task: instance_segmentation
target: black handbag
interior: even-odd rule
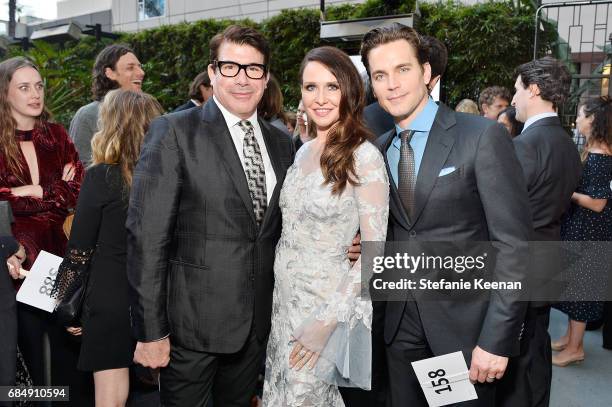
[[[87,250],[70,249],[69,253],[60,266],[58,270],[58,275],[52,292],[52,296],[58,299],[54,313],[56,318],[57,322],[66,327],[77,327],[81,326],[81,314],[87,288],[87,284],[89,279],[89,267],[93,249]]]

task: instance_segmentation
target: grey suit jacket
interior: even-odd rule
[[[390,212],[388,240],[403,241],[415,240],[428,241],[492,241],[498,252],[493,274],[503,281],[523,281],[525,277],[525,252],[531,226],[526,188],[510,137],[501,125],[477,116],[454,112],[441,103],[429,135],[417,179],[414,221],[410,221],[401,204],[395,183],[391,185]],[[519,293],[491,290],[488,301],[417,301],[419,315],[428,344],[435,355],[461,350],[469,357],[476,344],[487,351],[498,355],[511,356],[519,352],[519,336],[527,304],[519,300]],[[388,344],[393,341],[401,322],[406,302],[387,302],[385,321],[385,339]],[[377,139],[386,161],[386,152],[395,134],[394,129]],[[438,176],[441,170],[453,166],[457,169],[450,174]]]
[[[292,162],[294,151],[290,139],[263,120],[259,122],[277,180],[277,184],[261,225],[257,227],[245,175],[222,113],[211,98],[202,109],[191,109],[163,116],[151,123],[138,164],[135,169],[127,220],[128,238],[128,278],[135,295],[131,313],[136,338],[141,341],[156,340],[169,334],[173,343],[191,350],[221,353],[234,353],[241,349],[248,337],[253,322],[258,337],[263,340],[269,334],[272,299],[274,250],[282,229],[278,199],[286,171]]]

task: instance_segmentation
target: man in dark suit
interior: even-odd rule
[[[521,134],[514,139],[515,148],[526,180],[533,224],[532,240],[536,242],[559,241],[561,218],[570,205],[571,197],[579,182],[582,166],[577,149],[568,133],[562,128],[557,111],[569,95],[571,76],[564,64],[550,57],[546,57],[520,65],[517,69],[517,76],[512,104],[516,109],[516,119],[525,123]],[[525,331],[522,336],[521,355],[511,361],[511,374],[503,381],[498,396],[500,406],[549,406],[552,370],[551,361],[551,344],[548,328],[550,309],[549,302],[533,301],[529,304],[525,324]],[[549,286],[550,272],[559,273],[563,264],[556,262],[561,256],[549,253],[552,248],[541,245],[534,257],[535,264],[531,268],[533,289],[540,293],[544,287]]]
[[[153,368],[162,367],[160,374],[161,399],[164,406],[206,406],[211,396],[215,406],[247,406],[254,392],[270,327],[272,299],[274,250],[282,228],[278,199],[285,174],[293,159],[293,147],[289,138],[257,116],[256,109],[268,80],[269,47],[262,35],[252,28],[231,26],[211,40],[209,73],[215,96],[201,109],[191,109],[161,117],[151,124],[134,176],[127,222],[128,234],[128,277],[136,298],[131,311],[137,343],[135,362]]]
[[[176,108],[173,112],[176,112],[189,109],[195,107],[202,106],[213,94],[209,76],[207,71],[203,71],[194,78],[189,87],[189,94],[190,100]]]
[[[388,241],[491,241],[498,253],[492,272],[494,280],[521,282],[525,277],[525,254],[529,232],[531,227],[526,189],[523,178],[515,176],[521,170],[510,139],[502,126],[477,116],[455,113],[443,104],[437,105],[429,98],[427,85],[431,77],[431,70],[417,33],[411,28],[394,25],[371,30],[363,39],[361,50],[362,61],[368,70],[376,96],[382,107],[394,117],[396,128],[378,139],[391,178],[391,191]],[[494,406],[496,382],[503,377],[509,358],[518,354],[520,331],[526,304],[520,302],[520,291],[490,290],[487,301],[463,299],[440,301],[388,301],[386,308],[384,331],[390,384],[389,400],[391,406],[428,406],[410,362],[461,350],[470,366],[469,377],[475,384],[479,398],[464,405]]]

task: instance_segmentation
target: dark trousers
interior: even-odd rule
[[[15,291],[6,267],[0,267],[0,386],[15,386],[16,368],[17,342],[17,316],[15,296]],[[13,403],[0,401],[0,406],[8,406]]]
[[[171,352],[169,365],[160,371],[160,380],[161,400],[164,407],[176,406],[206,407],[212,396],[214,407],[248,407],[252,397],[255,393],[258,375],[261,367],[261,361],[265,351],[266,342],[258,340],[253,328],[246,343],[239,352],[232,354],[219,354],[189,350],[173,344],[171,338]]]
[[[407,303],[398,332],[393,340],[386,348],[386,355],[388,370],[389,386],[387,394],[387,407],[429,407],[411,363],[434,356],[428,345],[422,329],[414,329],[414,325],[421,322],[418,315],[413,315],[419,311],[414,303]],[[476,383],[475,388],[479,399],[459,403],[460,407],[496,407],[495,401],[496,383],[488,383],[482,384]]]
[[[521,342],[521,352],[519,356],[510,359],[506,373],[498,385],[497,399],[499,407],[513,407],[517,406],[534,407],[549,407],[552,375],[552,357],[550,336],[548,332],[550,313],[550,307],[538,307],[536,308],[529,308],[526,316],[524,336]]]

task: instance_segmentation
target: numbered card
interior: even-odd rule
[[[413,362],[412,365],[430,407],[444,406],[478,398],[474,387],[469,380],[469,372],[462,351],[461,351]]]
[[[53,312],[56,302],[50,295],[56,278],[58,269],[63,259],[50,253],[41,250],[17,294],[17,301],[30,305],[48,312]]]

